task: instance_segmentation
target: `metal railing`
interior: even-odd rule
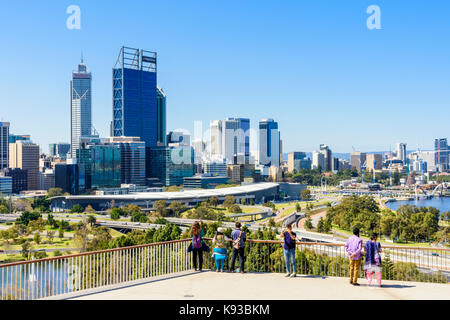
[[[2,300],[15,299],[25,300],[43,298],[126,283],[132,281],[167,275],[192,270],[192,256],[186,252],[192,240],[188,239],[179,240],[70,255],[66,256],[19,262],[0,265],[0,296]],[[419,281],[439,283],[447,283],[450,278],[450,249],[421,248],[385,246],[381,254],[382,258],[383,279],[407,281]],[[349,261],[343,244],[297,242],[296,255],[297,273],[305,275],[349,277]],[[247,240],[245,244],[245,272],[266,272],[285,273],[286,269],[282,241],[258,240]],[[210,252],[204,254],[204,269],[215,269],[215,262],[212,256],[213,246],[210,239],[203,239],[210,247]],[[229,269],[233,249],[229,242],[225,269]],[[364,277],[363,268],[364,262],[363,258],[359,277]],[[239,259],[236,259],[236,266],[239,266]]]
[[[77,292],[82,290],[98,288],[132,281],[171,274],[192,269],[192,259],[187,253],[187,249],[190,243],[189,239],[180,240],[157,243],[70,255],[59,257],[11,263],[0,265],[0,296],[2,300],[18,300],[39,299],[47,297]]]
[[[393,280],[447,283],[450,279],[450,249],[442,248],[430,248],[383,246],[381,254],[383,279]],[[350,261],[343,244],[308,242],[297,242],[295,255],[298,274],[321,276],[329,276],[348,277]],[[286,269],[282,241],[248,240],[245,245],[245,259],[244,270],[248,272],[268,272],[285,273]],[[227,249],[227,258],[223,268],[229,270],[232,257],[232,248],[230,243]],[[215,262],[210,253],[209,258],[205,260],[206,268],[215,269]],[[364,253],[363,251],[359,277],[364,279]],[[213,251],[211,240],[206,239],[208,244]],[[236,265],[239,266],[239,258],[236,258]]]

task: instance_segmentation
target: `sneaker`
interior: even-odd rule
[[[290,273],[286,273],[285,277],[290,277]]]
[[[198,268],[195,268],[195,271],[198,271]]]
[[[296,277],[296,273],[294,273],[289,276],[292,278]]]

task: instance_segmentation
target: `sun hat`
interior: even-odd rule
[[[217,230],[217,232],[222,233],[224,232],[223,228],[221,227],[220,226]]]

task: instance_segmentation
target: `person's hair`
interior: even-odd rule
[[[292,233],[292,226],[293,225],[289,224],[287,226],[286,224],[287,231],[291,238],[291,240],[292,240],[296,241],[293,239],[295,239],[293,234]]]
[[[190,235],[196,236],[194,235],[199,235],[201,230],[200,225],[201,224],[197,221],[195,221],[192,225],[190,231]]]
[[[374,234],[373,232],[370,238],[370,240],[375,240],[378,236],[378,234],[374,232]]]
[[[358,227],[354,227],[353,230],[353,234],[355,235],[359,235],[360,231]]]
[[[241,227],[241,223],[240,222],[236,222],[235,226],[236,228],[240,228]]]
[[[292,229],[292,225],[290,224],[289,224],[285,226],[287,227],[285,228]]]

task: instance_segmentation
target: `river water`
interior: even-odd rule
[[[414,205],[420,207],[430,207],[428,206],[434,207],[440,210],[441,214],[443,212],[450,211],[450,197],[433,197],[435,198],[427,199],[423,199],[403,201],[399,201],[387,202],[386,205],[389,208],[393,210],[397,210],[399,206],[404,205]]]

